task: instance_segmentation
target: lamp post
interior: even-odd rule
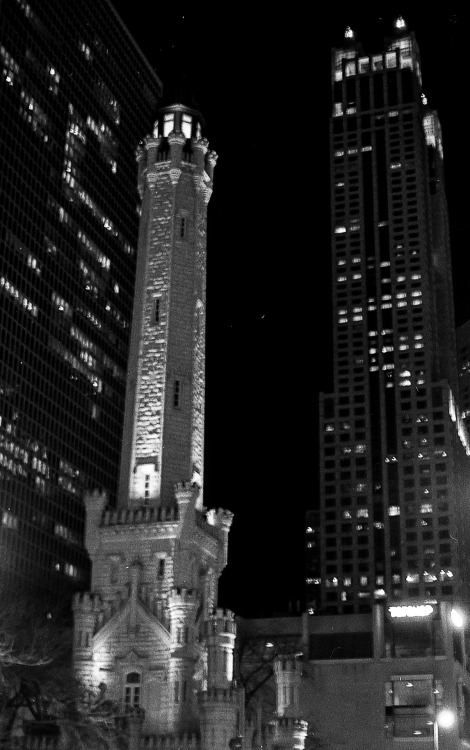
[[[439,729],[446,730],[450,730],[455,726],[457,719],[455,711],[448,708],[442,708],[438,710],[434,724],[434,750],[439,750]]]

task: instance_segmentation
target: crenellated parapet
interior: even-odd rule
[[[227,704],[234,705],[238,707],[240,698],[239,697],[239,690],[233,687],[227,688],[221,688],[213,687],[199,693],[199,703],[207,705],[211,704],[216,705]]]
[[[96,613],[101,609],[102,605],[101,597],[99,595],[88,592],[79,592],[74,595],[72,606],[74,613],[81,614]]]
[[[152,525],[164,523],[177,523],[179,520],[179,510],[177,505],[163,506],[147,506],[143,505],[138,507],[126,507],[108,511],[105,512],[102,521],[102,527],[106,527],[123,525],[132,526]]]
[[[175,587],[171,589],[168,598],[168,604],[169,608],[184,607],[188,606],[193,607],[198,603],[199,596],[197,590]]]
[[[237,627],[234,613],[230,610],[218,608],[213,611],[213,612],[205,621],[203,625],[203,630],[204,638],[208,639],[214,636],[225,635],[236,636]]]
[[[201,746],[200,739],[197,734],[182,734],[178,735],[168,736],[151,735],[143,736],[141,740],[140,750],[204,750]]]

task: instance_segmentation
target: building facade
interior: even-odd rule
[[[468,429],[470,422],[470,327],[470,321],[468,321],[457,328],[456,334],[457,346],[457,359],[459,382],[459,405],[466,428]]]
[[[375,599],[468,602],[468,512],[469,442],[458,405],[458,385],[446,201],[444,191],[442,137],[437,113],[428,106],[422,87],[419,51],[414,36],[401,18],[396,21],[394,33],[379,54],[364,54],[348,27],[343,48],[332,51],[333,114],[330,121],[334,343],[334,393],[320,395],[321,486],[319,575],[312,577],[311,586],[320,591],[310,595],[310,611],[344,613],[369,612]]]
[[[425,750],[467,750],[470,746],[470,682],[465,645],[464,624],[461,613],[449,604],[386,605],[382,602],[374,604],[370,613],[344,615],[340,617],[323,615],[237,621],[238,631],[243,642],[251,646],[244,649],[241,668],[244,676],[253,675],[248,687],[253,691],[253,681],[258,680],[259,692],[268,696],[276,691],[274,678],[265,682],[265,673],[260,670],[260,654],[271,654],[271,663],[276,661],[278,654],[297,651],[298,679],[298,711],[309,723],[308,747],[335,750],[406,750],[419,747]],[[259,656],[253,664],[254,653]]]
[[[128,718],[129,748],[179,748],[183,750],[219,750],[244,746],[243,734],[253,738],[265,729],[266,747],[287,750],[304,747],[306,724],[290,714],[292,673],[286,664],[279,663],[280,700],[275,721],[267,727],[245,722],[243,693],[232,679],[236,626],[233,614],[216,608],[218,580],[227,562],[228,537],[233,515],[225,510],[207,510],[203,504],[205,310],[207,206],[212,192],[213,172],[217,157],[202,134],[203,122],[199,113],[181,104],[161,108],[152,133],[138,151],[139,187],[142,204],[119,494],[117,509],[109,509],[107,494],[96,491],[86,496],[86,546],[92,562],[92,592],[77,594],[74,601],[74,662],[79,679],[93,691],[104,690],[119,714]]]
[[[0,383],[0,581],[8,589],[18,585],[55,592],[87,585],[90,564],[83,546],[84,519],[83,492],[98,486],[106,489],[112,502],[116,498],[135,269],[140,200],[136,190],[135,149],[144,131],[152,125],[161,91],[161,83],[107,0],[65,4],[56,0],[2,0],[0,15],[0,194],[0,324],[1,348]]]

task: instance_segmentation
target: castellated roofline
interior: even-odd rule
[[[223,688],[212,687],[207,690],[200,693],[199,694],[198,698],[201,703],[211,703],[213,702],[217,704],[223,703],[234,704],[238,705],[240,698],[239,690],[235,687]]]
[[[200,750],[201,746],[199,736],[195,734],[180,734],[182,735],[164,736],[150,735],[142,737],[141,750]]]
[[[302,662],[298,659],[293,656],[280,656],[275,659],[274,668],[275,674],[281,674],[287,672],[302,672]]]
[[[237,627],[233,611],[216,608],[213,612],[204,622],[203,627],[205,637],[208,638],[219,635],[236,635]]]
[[[74,611],[90,612],[94,611],[95,612],[100,610],[102,605],[101,596],[98,594],[94,594],[87,592],[79,592],[74,594],[72,606]]]
[[[171,608],[173,606],[184,605],[195,605],[199,600],[199,594],[196,590],[177,587],[171,588],[171,591],[168,600],[168,604]]]

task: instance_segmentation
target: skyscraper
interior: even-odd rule
[[[379,54],[366,54],[356,42],[353,31],[347,28],[343,48],[333,50],[332,69],[333,111],[330,124],[334,341],[334,393],[321,395],[320,412],[321,446],[320,575],[309,582],[320,594],[310,594],[310,606],[324,612],[341,613],[368,611],[375,598],[399,601],[468,600],[468,484],[469,442],[457,405],[457,370],[446,200],[444,191],[442,139],[438,116],[428,105],[422,87],[419,48],[402,18],[397,19],[394,33]]]
[[[162,84],[107,0],[63,3],[58,0],[4,0],[1,5],[0,32],[0,91],[2,116],[0,123],[1,260],[0,279],[1,362],[0,367],[0,579],[5,586],[28,582],[52,590],[86,584],[88,564],[82,542],[84,521],[83,491],[98,486],[116,496],[125,390],[125,378],[132,307],[140,201],[136,189],[135,149],[143,133],[152,126]]]

